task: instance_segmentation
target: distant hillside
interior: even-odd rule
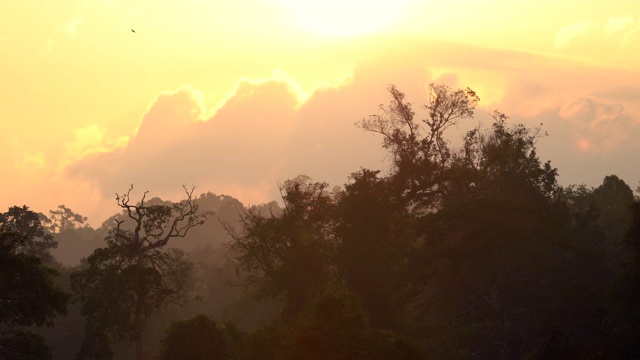
[[[175,240],[169,245],[191,253],[197,249],[210,246],[217,247],[225,243],[230,239],[221,222],[227,223],[239,229],[238,219],[240,214],[247,209],[241,202],[233,197],[225,195],[217,195],[210,192],[200,195],[198,202],[201,211],[209,211],[213,212],[204,225],[192,229],[185,238]],[[58,247],[50,251],[56,260],[66,266],[74,266],[80,264],[81,259],[88,257],[96,248],[105,246],[104,240],[110,229],[116,224],[116,220],[124,220],[124,227],[133,227],[132,223],[127,221],[128,217],[125,212],[121,212],[113,215],[102,224],[99,228],[83,227],[68,229],[55,234],[55,238],[58,242]],[[281,209],[275,201],[270,203],[253,206],[254,209],[263,209],[267,215],[271,210],[276,213]],[[170,204],[172,203],[156,197],[146,201],[150,205]]]

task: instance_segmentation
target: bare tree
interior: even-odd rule
[[[185,260],[182,251],[166,247],[172,239],[185,237],[190,229],[203,224],[211,213],[199,211],[197,200],[193,195],[195,188],[184,187],[186,199],[170,205],[149,205],[146,199],[148,192],[144,193],[140,201],[134,204],[131,200],[132,185],[124,195],[116,194],[117,205],[123,210],[123,218],[115,220],[116,224],[107,237],[107,247],[97,249],[88,259],[88,268],[72,274],[72,285],[83,304],[82,311],[87,317],[87,331],[80,358],[109,358],[109,355],[95,353],[110,353],[108,341],[112,338],[134,340],[136,348],[136,359],[143,360],[142,336],[146,322],[156,310],[168,304],[182,305],[196,298],[193,292],[192,270],[194,265]]]

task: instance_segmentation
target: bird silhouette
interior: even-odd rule
[[[131,29],[132,34],[133,33],[135,33],[137,32],[133,29]]]

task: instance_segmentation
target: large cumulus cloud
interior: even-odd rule
[[[176,194],[182,184],[195,184],[202,190],[230,194],[248,202],[267,201],[278,197],[277,181],[303,174],[337,185],[345,184],[349,174],[361,167],[386,168],[385,155],[380,146],[380,139],[356,127],[354,123],[366,116],[376,112],[379,104],[387,101],[386,87],[393,81],[400,84],[425,83],[427,74],[423,69],[384,72],[385,66],[366,65],[364,69],[357,69],[351,79],[337,85],[317,89],[303,104],[296,85],[285,78],[277,78],[260,81],[241,80],[226,102],[208,118],[205,101],[196,89],[183,87],[174,92],[161,94],[153,101],[127,145],[110,152],[98,152],[87,155],[67,167],[66,174],[74,178],[81,178],[97,184],[105,194],[121,191],[131,182],[159,194]]]
[[[443,82],[455,87],[481,85],[480,97],[494,98],[492,103],[477,110],[478,118],[490,121],[486,114],[496,108],[510,115],[514,121],[537,127],[542,121],[551,136],[540,142],[540,154],[560,167],[561,176],[572,182],[597,180],[606,174],[583,176],[596,162],[606,173],[613,164],[625,167],[620,161],[637,149],[638,124],[640,117],[633,95],[638,93],[640,87],[631,80],[639,72],[625,69],[609,70],[604,74],[590,64],[537,54],[434,43],[406,43],[395,45],[359,62],[350,79],[334,85],[318,88],[310,94],[301,94],[295,80],[280,76],[256,81],[240,80],[220,107],[213,108],[198,90],[186,86],[172,92],[160,94],[150,105],[128,143],[106,151],[87,153],[64,168],[66,176],[95,184],[104,195],[126,189],[131,182],[162,197],[180,196],[182,184],[199,186],[200,190],[233,195],[245,202],[269,201],[278,197],[277,182],[303,174],[338,185],[345,184],[348,175],[362,167],[381,169],[387,168],[386,154],[380,147],[381,139],[354,126],[355,122],[377,111],[378,105],[388,102],[387,87],[393,83],[405,92],[421,117],[421,106],[426,100],[424,90],[430,81]],[[623,171],[611,171],[622,175],[640,174],[640,170],[627,165]],[[460,137],[466,126],[461,125],[451,136]]]

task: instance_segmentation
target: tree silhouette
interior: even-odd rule
[[[429,112],[425,118],[417,120],[411,104],[404,100],[405,94],[392,85],[389,89],[391,100],[387,107],[381,106],[382,114],[370,116],[355,124],[363,129],[383,135],[383,146],[392,154],[392,183],[408,205],[426,209],[432,208],[438,200],[441,186],[444,182],[446,169],[451,160],[451,150],[444,136],[446,130],[461,120],[472,117],[479,98],[474,91],[468,88],[464,90],[454,90],[444,85],[431,83],[427,89],[429,103],[423,107]]]
[[[406,279],[408,274],[408,260],[414,247],[412,227],[414,218],[393,193],[388,179],[378,177],[379,172],[364,169],[351,175],[351,181],[345,185],[345,191],[340,194],[337,206],[336,223],[336,236],[337,242],[336,263],[340,276],[349,288],[362,298],[364,306],[368,312],[373,325],[387,329],[397,326],[404,306],[411,295],[410,287],[404,282],[397,279]]]
[[[192,277],[193,265],[184,259],[183,252],[166,246],[172,239],[185,237],[189,230],[205,223],[208,213],[200,213],[192,189],[185,188],[186,199],[171,205],[149,205],[145,202],[147,191],[138,204],[131,204],[132,185],[125,194],[116,196],[117,205],[122,209],[126,217],[122,219],[116,219],[116,227],[112,229],[106,239],[108,247],[96,249],[88,259],[88,268],[72,273],[72,287],[82,303],[82,313],[87,317],[86,336],[80,358],[109,358],[109,343],[111,338],[135,341],[137,359],[143,359],[142,337],[147,319],[166,304],[183,304],[194,299]],[[128,221],[130,226],[125,228]]]
[[[610,340],[614,345],[613,353],[620,359],[637,359],[640,355],[640,309],[638,305],[640,301],[640,201],[636,201],[630,205],[631,224],[624,238],[624,244],[630,255],[625,265],[624,271],[616,283],[614,288],[615,294],[609,328]]]
[[[243,339],[243,334],[234,325],[230,324],[219,325],[213,320],[207,316],[203,315],[199,315],[191,319],[177,322],[172,322],[161,342],[159,360],[180,360],[184,359],[201,360],[207,360],[238,359],[238,352]]]
[[[282,186],[284,208],[281,214],[263,214],[249,210],[241,216],[242,231],[238,231],[227,224],[226,227],[232,238],[229,247],[239,263],[243,284],[260,295],[284,299],[284,313],[290,316],[300,312],[306,299],[321,289],[334,278],[332,264],[334,242],[332,238],[333,212],[334,206],[332,198],[325,191],[327,184],[310,182],[310,181],[288,181]]]
[[[51,352],[41,336],[20,328],[30,326],[52,326],[55,316],[66,314],[69,295],[54,283],[54,278],[59,275],[57,271],[46,266],[43,261],[52,259],[47,250],[57,245],[51,236],[46,232],[40,221],[38,214],[24,207],[12,207],[6,212],[0,214],[0,357],[7,360],[32,358],[45,359],[51,358]]]
[[[86,222],[88,218],[74,212],[64,205],[59,205],[56,210],[49,210],[49,217],[45,217],[45,222],[47,223],[49,231],[53,233],[59,233],[87,226]]]

